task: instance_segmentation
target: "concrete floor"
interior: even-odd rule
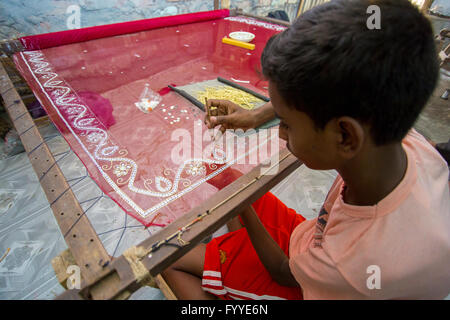
[[[441,99],[440,96],[444,93],[446,89],[450,88],[450,72],[441,69],[440,79],[434,92],[427,105],[420,116],[415,125],[416,130],[426,137],[428,139],[437,143],[442,142],[447,142],[450,138],[450,96],[448,100]],[[434,33],[437,34],[444,28],[450,29],[450,19],[431,15],[428,15],[432,23]],[[446,39],[443,46],[444,47],[450,43],[450,39]]]
[[[437,143],[442,142],[447,142],[450,138],[450,96],[448,101],[441,98],[446,89],[450,89],[450,77],[448,77],[441,71],[441,77],[435,90],[427,105],[419,117],[414,126],[416,130],[426,137],[428,139]]]

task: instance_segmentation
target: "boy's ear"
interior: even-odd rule
[[[342,157],[346,159],[350,159],[354,157],[361,149],[363,145],[365,138],[365,132],[363,128],[359,122],[353,118],[345,116],[335,119],[336,128],[338,136],[338,152]]]

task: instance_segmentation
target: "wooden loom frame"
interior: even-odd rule
[[[59,281],[64,287],[68,277],[66,270],[69,265],[74,264],[80,266],[82,282],[81,289],[67,290],[56,299],[127,299],[132,293],[151,280],[159,287],[167,299],[177,299],[160,274],[164,270],[233,217],[237,215],[242,208],[251,204],[301,165],[297,158],[285,149],[279,153],[278,173],[271,175],[263,175],[270,169],[260,165],[221,190],[207,200],[152,236],[126,251],[132,253],[134,248],[143,252],[140,256],[124,254],[116,258],[110,257],[67,182],[64,176],[15,87],[4,66],[0,63],[0,92],[6,109],[19,135],[32,166],[35,171],[66,242],[69,248],[51,261]],[[184,245],[180,248],[164,246],[148,255],[153,245],[163,241],[197,218],[201,213],[205,216],[182,234]],[[0,49],[8,55],[25,50],[17,39],[0,43]],[[237,15],[249,16],[260,20],[287,26],[287,22],[243,13],[241,10],[230,10],[230,16]],[[145,270],[144,274],[138,274],[135,269]]]

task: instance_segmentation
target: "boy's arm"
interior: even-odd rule
[[[279,284],[285,286],[294,287],[299,286],[294,277],[292,276],[289,265],[289,260],[285,253],[273,239],[259,219],[252,206],[248,206],[240,215],[249,235],[249,237],[256,252],[264,266],[274,280]],[[233,181],[240,177],[242,173],[234,169],[228,168],[214,178],[208,180],[207,182],[220,190]],[[208,176],[211,170],[207,165],[206,169]]]
[[[245,130],[257,127],[274,118],[275,118],[275,113],[271,102],[269,102],[259,108],[251,110],[247,110],[228,100],[219,100],[209,99],[207,102],[207,108],[215,107],[218,109],[211,110],[211,118],[207,113],[205,116],[205,123],[210,129],[220,125],[222,132],[227,129],[241,129]]]
[[[249,206],[240,214],[248,233],[253,246],[261,261],[271,276],[274,281],[283,286],[294,287],[299,286],[299,285],[291,273],[289,265],[289,260],[285,253],[273,239],[261,222],[253,208],[254,207]]]

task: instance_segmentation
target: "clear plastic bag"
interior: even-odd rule
[[[146,84],[144,89],[140,96],[139,101],[135,103],[136,107],[138,107],[142,112],[147,113],[151,111],[158,106],[158,104],[162,101],[162,97],[160,95],[149,88],[149,84]]]

